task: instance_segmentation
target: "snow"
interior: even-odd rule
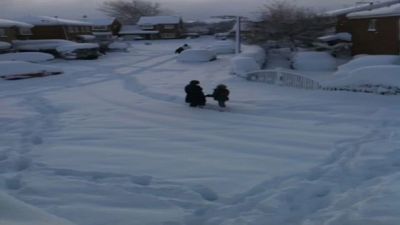
[[[400,56],[394,55],[363,55],[365,56],[356,57],[352,60],[347,63],[340,66],[339,66],[337,71],[334,76],[346,76],[350,71],[364,67],[370,66],[381,65],[396,65],[400,64]]]
[[[337,40],[351,42],[352,40],[352,35],[350,33],[344,32],[340,32],[342,33],[338,33],[330,35],[323,36],[318,38],[320,40],[326,42]]]
[[[2,28],[17,27],[26,28],[30,28],[34,26],[30,24],[17,21],[5,19],[0,19],[0,27]]]
[[[17,40],[13,41],[13,45],[17,50],[26,51],[35,51],[50,50],[54,50],[58,47],[63,45],[67,45],[74,44],[75,42],[59,39],[46,39],[44,40]]]
[[[113,42],[108,45],[108,49],[112,50],[116,51],[114,50],[120,50],[118,51],[122,50],[125,51],[129,48],[129,44],[128,44],[125,42],[116,41],[114,42]]]
[[[142,16],[137,23],[137,25],[152,25],[169,24],[179,24],[181,20],[182,19],[178,16]]]
[[[214,51],[217,55],[222,54],[231,54],[235,53],[235,44],[233,41],[229,40],[226,40],[222,41],[217,41],[212,44],[206,48],[209,50]]]
[[[376,66],[369,66],[363,67],[350,71],[348,76],[343,77],[339,77],[339,79],[333,81],[329,81],[328,84],[331,86],[335,86],[358,85],[374,85],[391,86],[400,88],[400,65],[380,65]]]
[[[254,58],[257,63],[261,66],[263,66],[266,62],[266,54],[263,48],[255,45],[248,45],[243,48],[241,54],[240,52],[240,56]]]
[[[20,20],[33,25],[36,26],[50,26],[59,25],[78,26],[92,26],[92,24],[88,22],[76,20],[67,19],[55,17],[45,16],[27,16],[20,19]]]
[[[348,7],[346,8],[329,11],[324,13],[325,15],[330,16],[336,17],[337,16],[341,16],[356,12],[363,11],[371,10],[383,7],[386,7],[400,2],[399,0],[386,0],[388,1],[380,2],[373,2],[371,5],[369,2],[355,5],[355,6]]]
[[[6,79],[21,78],[35,76],[38,74],[42,75],[46,75],[57,74],[62,73],[62,70],[52,66],[36,64],[27,62],[17,61],[0,61],[0,77]]]
[[[203,49],[187,49],[178,55],[177,60],[180,62],[208,62],[216,59],[217,57],[215,52],[209,50]]]
[[[64,69],[64,75],[12,82],[0,80],[0,190],[18,200],[20,204],[9,213],[0,209],[0,218],[14,223],[32,210],[22,210],[22,204],[75,224],[94,225],[110,224],[129,225],[225,225],[230,224],[245,225],[275,224],[284,225],[395,225],[400,224],[400,127],[400,113],[399,96],[386,96],[348,92],[297,89],[252,82],[229,74],[232,55],[220,55],[217,60],[207,63],[181,63],[176,61],[175,47],[186,43],[195,48],[205,48],[215,41],[211,36],[185,40],[152,40],[131,42],[130,52],[111,52],[96,60],[60,60],[42,63]],[[205,108],[189,108],[184,101],[184,86],[193,79],[199,80],[204,92],[209,93],[220,83],[226,84],[231,92],[228,108],[223,112],[218,111],[216,102],[209,98]],[[333,72],[303,73],[329,80]],[[1,196],[2,207],[11,206]]]
[[[0,50],[6,50],[11,48],[11,44],[9,43],[0,41]]]
[[[332,71],[336,69],[336,62],[335,58],[328,53],[326,52],[321,52],[308,51],[304,52],[299,52],[295,53],[292,59],[292,65],[295,70],[306,71]]]
[[[56,48],[57,51],[63,53],[73,52],[80,49],[94,49],[99,48],[99,45],[95,43],[76,43],[72,44],[68,44],[62,45]]]
[[[356,12],[348,14],[347,17],[351,19],[370,18],[390,17],[395,16],[400,16],[400,4],[395,4],[393,5],[392,5],[384,7],[371,10]],[[396,1],[399,3],[400,3],[400,1]]]
[[[52,60],[54,59],[54,56],[50,54],[38,52],[20,52],[16,53],[12,53],[0,54],[0,61],[16,61],[35,62],[42,62]]]
[[[243,76],[249,72],[258,70],[262,69],[261,68],[259,64],[258,65],[254,58],[248,57],[239,56],[235,56],[231,61],[231,73],[236,75]]]
[[[3,225],[23,225],[27,224],[34,225],[55,225],[53,224],[62,225],[73,225],[73,224],[63,219],[55,217],[54,215],[51,215],[39,209],[14,198],[11,196],[4,193],[0,192],[0,203],[1,201],[0,210],[0,219],[1,217],[0,224]]]

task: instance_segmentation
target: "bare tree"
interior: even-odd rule
[[[136,23],[141,16],[153,16],[161,14],[163,11],[159,3],[155,3],[149,2],[142,0],[134,0],[128,1],[118,0],[116,1],[107,1],[102,4],[99,10],[103,12],[109,16],[118,18],[122,23]]]
[[[256,24],[251,28],[256,35],[253,35],[252,42],[260,42],[268,40],[273,40],[290,43],[293,47],[297,45],[309,45],[318,37],[325,34],[326,30],[333,26],[332,19],[319,14],[310,9],[297,6],[285,1],[275,1],[270,4],[266,4],[262,13],[262,21]]]

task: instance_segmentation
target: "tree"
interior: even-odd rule
[[[266,4],[262,13],[262,18],[261,22],[255,23],[253,27],[251,28],[255,34],[252,39],[252,42],[260,42],[268,40],[273,40],[281,42],[285,42],[289,44],[293,47],[299,45],[310,45],[318,37],[324,35],[329,28],[333,27],[333,22],[331,18],[328,18],[315,12],[310,9],[297,6],[287,2],[288,1],[275,1],[270,4]]]
[[[158,15],[164,11],[161,8],[159,3],[153,3],[142,0],[134,0],[128,1],[118,0],[116,1],[107,1],[102,4],[99,10],[104,12],[109,16],[118,18],[122,23],[127,24],[132,24],[137,22],[141,16],[153,16]]]

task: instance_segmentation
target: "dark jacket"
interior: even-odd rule
[[[193,84],[188,84],[185,88],[186,96],[185,101],[188,103],[190,103],[195,106],[200,105],[200,106],[205,105],[206,101],[205,96],[202,89],[199,85]]]
[[[228,101],[229,99],[229,93],[230,93],[228,89],[224,87],[216,87],[218,88],[214,89],[212,96],[216,101]]]

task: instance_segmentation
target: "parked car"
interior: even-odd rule
[[[215,60],[217,57],[215,53],[215,52],[209,50],[203,49],[188,49],[184,51],[183,51],[177,58],[178,61],[183,62],[207,62]]]
[[[90,43],[73,43],[75,44],[63,45],[56,48],[56,49],[58,53],[62,58],[69,59],[96,59],[98,58],[100,54],[99,50],[99,46],[98,44]]]
[[[53,75],[57,75],[63,73],[63,71],[62,70],[55,67],[26,62],[18,61],[0,61],[0,78],[7,80],[14,80],[31,78],[36,77],[40,77]]]

